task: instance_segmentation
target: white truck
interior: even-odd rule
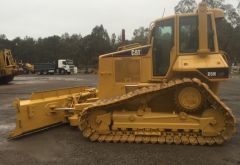
[[[56,70],[56,72],[62,74],[67,74],[65,73],[69,74],[74,73],[74,67],[75,67],[73,63],[73,60],[65,59],[59,59],[58,62]]]
[[[42,74],[71,74],[76,73],[76,68],[73,63],[73,60],[67,59],[60,59],[56,61],[58,62],[50,63],[38,63],[34,64],[34,69],[35,73]]]

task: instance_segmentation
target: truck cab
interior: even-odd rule
[[[73,60],[67,59],[59,59],[57,65],[58,63],[57,69],[60,74],[66,74],[64,73],[70,74],[74,73],[74,67],[75,67],[73,63]]]

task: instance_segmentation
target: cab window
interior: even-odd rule
[[[198,23],[198,17],[196,16],[187,16],[183,17],[180,17],[179,21],[180,27],[179,32],[180,34],[179,33],[180,42],[179,40],[180,48],[180,53],[193,53],[197,51],[199,47],[199,40]]]
[[[207,21],[208,31],[208,47],[210,51],[215,51],[214,44],[214,34],[212,26],[212,22],[211,15],[208,15],[208,20],[207,18],[208,23]]]
[[[170,56],[171,50],[174,45],[174,19],[170,19],[168,20],[164,20],[159,22],[159,26],[158,24],[154,29],[154,34],[153,53],[153,76],[164,76],[166,75],[170,65]]]

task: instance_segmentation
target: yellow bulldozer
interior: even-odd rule
[[[18,67],[15,60],[14,60],[10,50],[6,49],[2,49],[4,50],[0,50],[0,84],[6,84],[13,80],[14,76],[18,73]]]
[[[23,63],[22,60],[19,64],[18,62],[20,72],[22,73],[20,74],[28,74],[32,73],[32,75],[35,71],[34,70],[34,65],[30,63]]]
[[[178,14],[164,18],[159,19],[153,22],[150,27],[149,37],[147,45],[142,46],[138,44],[123,47],[116,52],[99,56],[99,84],[98,89],[87,87],[78,87],[33,93],[29,100],[16,100],[14,104],[16,108],[16,128],[10,133],[10,138],[15,138],[25,135],[62,123],[68,123],[72,126],[78,126],[84,137],[88,138],[92,141],[105,142],[121,142],[182,144],[203,145],[222,144],[226,141],[230,140],[236,131],[235,122],[236,122],[231,110],[222,102],[218,96],[218,92],[219,82],[229,79],[229,70],[228,63],[225,56],[219,49],[216,28],[216,20],[223,18],[224,14],[222,10],[218,9],[209,9],[205,2],[201,2],[196,13],[184,14]]]

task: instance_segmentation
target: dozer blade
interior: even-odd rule
[[[69,103],[72,97],[78,95],[89,89],[88,87],[73,87],[75,88],[70,88],[54,90],[49,91],[37,92],[33,93],[29,100],[20,100],[18,99],[13,103],[16,109],[16,129],[11,132],[9,137],[10,139],[15,138],[53,126],[58,124],[67,122],[68,113],[65,111],[55,111],[56,108],[63,108],[70,107]]]

